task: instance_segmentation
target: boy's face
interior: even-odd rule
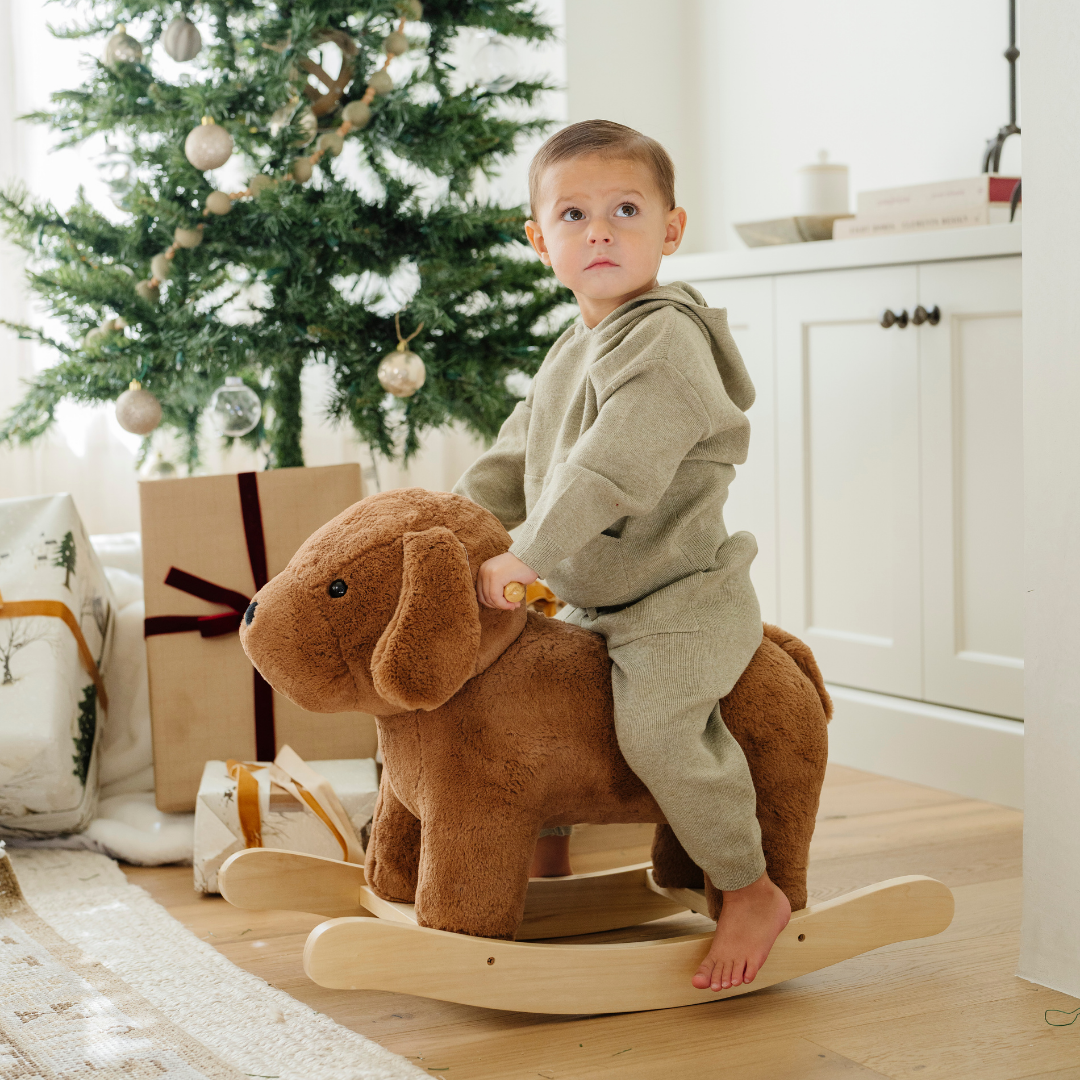
[[[558,280],[574,292],[588,321],[588,307],[613,310],[621,303],[653,286],[662,255],[672,254],[680,245],[687,217],[681,208],[667,209],[648,166],[634,161],[586,156],[562,162],[548,168],[541,178],[536,220],[526,223],[527,236],[543,262],[552,267]]]

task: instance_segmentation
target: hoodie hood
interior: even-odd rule
[[[621,337],[639,320],[661,307],[674,306],[689,316],[699,328],[709,343],[713,359],[729,398],[736,407],[744,412],[755,402],[754,386],[729,329],[726,309],[709,307],[700,292],[686,282],[674,282],[651,290],[620,306],[590,330],[581,325],[588,333]]]

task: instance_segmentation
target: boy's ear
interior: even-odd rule
[[[525,229],[527,237],[530,243],[539,256],[543,264],[549,266],[551,265],[551,261],[542,232],[538,224],[534,221],[530,219],[525,224]]]
[[[669,212],[662,253],[665,256],[673,254],[680,247],[685,231],[687,219],[686,211],[680,207],[676,207]]]

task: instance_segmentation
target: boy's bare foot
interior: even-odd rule
[[[766,873],[754,883],[741,889],[723,892],[723,903],[714,938],[708,953],[691,982],[696,988],[717,991],[752,982],[768,955],[777,937],[788,923],[791,915],[790,905],[784,893],[771,881]]]
[[[538,839],[529,872],[529,877],[558,877],[572,874],[569,858],[569,836],[549,835]]]

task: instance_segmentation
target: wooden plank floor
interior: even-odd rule
[[[812,851],[810,885],[812,903],[885,878],[914,873],[936,876],[954,889],[957,903],[955,923],[940,937],[889,947],[783,985],[727,1001],[651,1013],[566,1018],[499,1012],[380,992],[327,990],[309,983],[300,967],[303,943],[318,917],[285,912],[249,913],[192,893],[190,868],[126,868],[126,872],[190,929],[235,962],[306,1003],[449,1080],[518,1080],[617,1077],[621,1080],[739,1076],[739,1080],[811,1080],[884,1077],[926,1080],[1080,1080],[1080,1018],[1071,1026],[1051,1026],[1045,1011],[1073,1012],[1080,1001],[1016,978],[1019,936],[1022,815],[1016,811],[844,768],[830,767]],[[637,826],[583,827],[574,838],[573,859],[577,873],[647,860],[651,828]],[[665,921],[665,931],[709,925],[689,914]]]

